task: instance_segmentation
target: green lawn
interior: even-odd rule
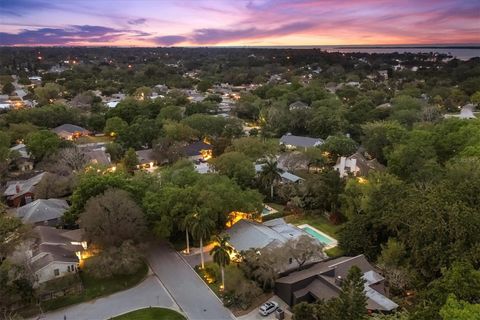
[[[335,225],[330,222],[327,218],[321,215],[307,215],[303,214],[301,215],[292,215],[284,217],[287,222],[296,225],[308,224],[314,227],[332,237],[337,239],[337,234],[341,227],[340,225]]]
[[[125,275],[104,279],[97,279],[92,277],[85,272],[81,273],[81,279],[85,289],[83,293],[81,294],[65,296],[57,299],[43,302],[42,306],[44,310],[52,310],[79,303],[91,300],[133,287],[145,278],[148,271],[148,267],[145,263],[139,271],[131,275]]]
[[[108,142],[112,142],[113,140],[112,138],[106,135],[104,136],[84,136],[80,137],[73,142],[76,144],[80,144],[95,143]]]
[[[344,255],[344,252],[337,246],[326,250],[325,249],[325,253],[331,258],[335,258],[340,257]]]
[[[173,310],[161,308],[144,308],[146,309],[141,309],[131,312],[112,318],[112,320],[185,320],[185,317],[179,313]]]
[[[282,212],[282,214],[284,210],[284,206],[280,204],[268,202],[269,203],[265,203],[265,204],[278,211],[278,212]]]

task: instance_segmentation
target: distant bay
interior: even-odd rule
[[[384,53],[386,54],[391,53],[433,53],[444,54],[452,56],[462,60],[468,60],[475,57],[480,57],[480,44],[443,45],[435,44],[428,44],[426,45],[340,45],[318,46],[259,46],[259,48],[300,49],[312,49],[316,48],[330,52],[353,53],[359,52],[372,54],[375,53],[379,54]]]

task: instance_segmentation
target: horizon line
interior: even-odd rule
[[[132,46],[124,45],[96,45],[92,44],[88,45],[44,45],[40,44],[24,45],[26,44],[18,45],[4,45],[0,44],[0,47],[7,48],[31,48],[35,47],[54,48],[76,48],[74,47],[83,48],[299,48],[326,47],[349,48],[427,48],[453,48],[476,49],[480,49],[480,42],[478,43],[440,43],[418,44],[409,43],[399,44],[334,44],[324,45],[320,44],[290,45],[287,44],[283,45],[202,45],[168,46],[142,46],[130,45]]]

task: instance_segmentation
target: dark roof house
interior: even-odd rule
[[[138,163],[141,165],[151,163],[156,163],[156,161],[153,156],[153,150],[151,149],[146,149],[144,150],[140,150],[136,151],[136,154],[138,159]]]
[[[23,205],[30,202],[34,199],[34,195],[35,187],[41,181],[45,175],[45,172],[38,174],[27,180],[11,181],[7,182],[7,187],[3,194],[6,198],[8,206],[17,207]]]
[[[192,158],[197,157],[201,157],[205,154],[205,150],[206,151],[211,153],[212,147],[210,144],[206,143],[203,141],[197,141],[186,145],[183,149],[183,151],[186,157]]]
[[[275,294],[291,306],[303,301],[312,302],[321,299],[329,299],[338,297],[341,291],[341,283],[347,276],[348,272],[352,266],[356,266],[362,271],[365,282],[365,287],[364,291],[367,298],[367,309],[374,311],[390,311],[396,309],[398,305],[386,297],[384,279],[365,258],[363,254],[355,257],[343,257],[315,264],[307,269],[295,272],[276,280],[275,287]]]
[[[52,129],[58,136],[64,139],[71,140],[76,137],[90,134],[90,131],[79,126],[71,124],[63,124],[53,129]]]

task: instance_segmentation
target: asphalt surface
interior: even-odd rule
[[[170,308],[178,311],[179,309],[169,294],[155,275],[149,275],[145,280],[135,287],[101,298],[44,314],[42,318],[41,316],[31,319],[64,320],[98,320],[109,319],[112,317],[138,309],[156,306]]]
[[[199,277],[191,267],[180,255],[166,244],[162,243],[154,246],[149,250],[148,259],[151,268],[169,292],[177,304],[190,320],[229,320],[235,318],[227,308],[225,308],[219,299]]]

